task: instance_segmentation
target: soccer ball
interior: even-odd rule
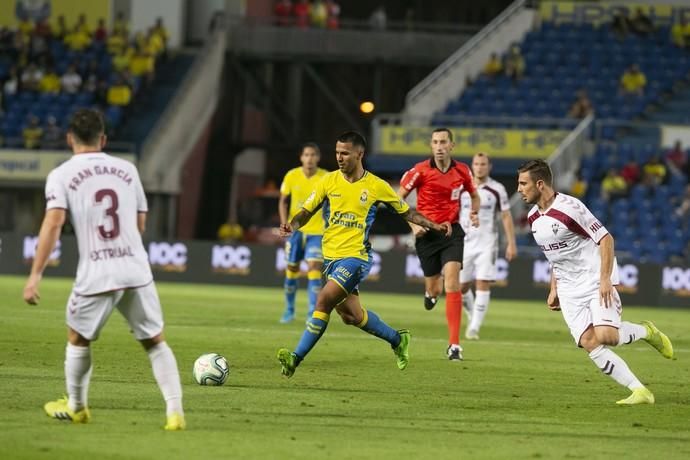
[[[223,385],[227,379],[229,372],[229,366],[226,358],[216,353],[208,353],[200,356],[195,362],[193,368],[193,376],[196,382],[201,385],[216,386]]]

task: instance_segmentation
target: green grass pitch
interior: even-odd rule
[[[188,431],[163,432],[164,405],[153,378],[147,356],[131,336],[124,320],[116,312],[93,347],[94,370],[90,395],[92,424],[72,425],[51,420],[43,414],[42,404],[64,393],[63,363],[65,342],[64,307],[72,280],[44,279],[40,306],[30,307],[21,302],[23,278],[1,277],[0,288],[0,459],[186,459],[199,458],[314,459],[591,458],[690,458],[690,310],[626,307],[623,317],[631,321],[651,319],[674,340],[678,360],[666,360],[644,342],[616,350],[656,395],[656,406],[620,407],[613,404],[629,392],[601,374],[583,351],[575,348],[559,313],[549,312],[543,303],[493,300],[479,342],[465,343],[465,362],[450,362],[445,359],[446,333],[443,303],[430,313],[423,309],[421,296],[368,293],[364,287],[362,302],[395,328],[408,327],[412,332],[410,367],[402,372],[397,369],[393,353],[385,343],[333,318],[325,335],[291,380],[282,377],[274,354],[280,346],[295,347],[303,328],[305,290],[298,291],[299,321],[289,325],[277,324],[282,310],[282,289],[164,284],[158,285],[166,316],[167,339],[176,354],[182,377]],[[202,387],[193,383],[191,368],[196,357],[209,351],[226,355],[232,369],[224,387]]]

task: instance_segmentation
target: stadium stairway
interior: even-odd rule
[[[149,94],[143,94],[137,100],[129,116],[117,134],[117,140],[135,143],[137,152],[173,97],[192,65],[196,56],[196,51],[181,51],[170,57],[168,61],[160,63],[156,71],[156,80]]]

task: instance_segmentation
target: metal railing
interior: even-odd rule
[[[551,167],[554,173],[554,187],[557,189],[568,190],[576,177],[576,172],[579,167],[582,156],[591,149],[591,143],[590,139],[594,116],[591,114],[579,122],[577,126],[570,132],[552,154],[546,160]],[[514,193],[510,198],[511,212],[515,218],[526,211],[526,206],[518,193]]]
[[[516,0],[505,10],[475,35],[459,49],[449,57],[445,61],[409,92],[406,98],[406,106],[410,106],[435,87],[444,76],[462,61],[477,48],[479,44],[485,40],[500,26],[525,6],[525,0]]]

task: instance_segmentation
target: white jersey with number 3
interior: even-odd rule
[[[601,263],[599,243],[609,232],[580,200],[558,192],[550,208],[541,213],[536,205],[528,213],[528,218],[534,238],[550,263],[557,282],[558,296],[578,297],[588,295],[599,287]],[[617,263],[614,257],[611,281],[614,286],[619,284]]]
[[[137,213],[147,211],[147,202],[136,166],[126,161],[100,152],[76,154],[49,174],[46,184],[46,209],[67,209],[76,235],[79,252],[79,262],[73,291],[80,295],[92,295],[120,289],[137,287],[149,284],[153,279],[148,259],[137,224]]]

